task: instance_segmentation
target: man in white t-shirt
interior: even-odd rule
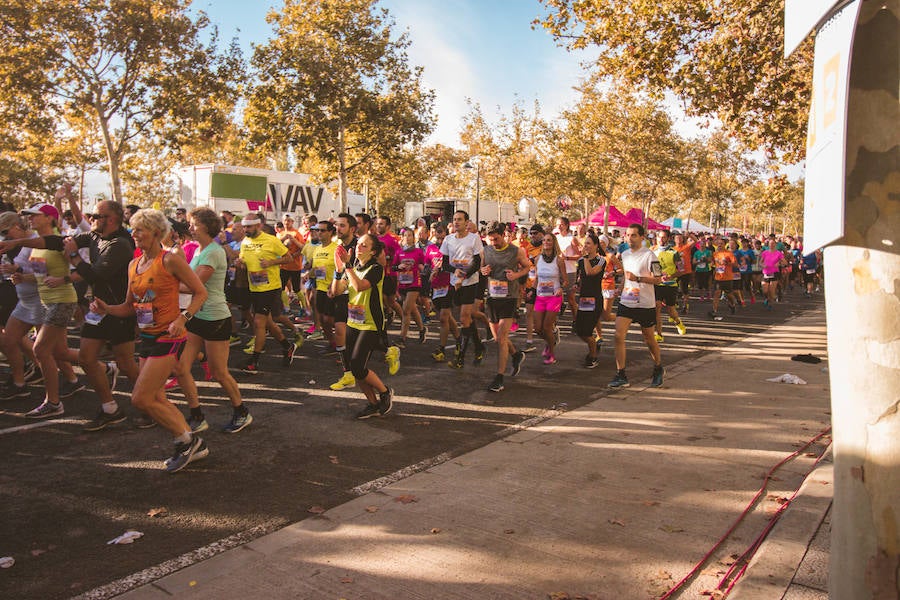
[[[440,250],[443,257],[443,270],[451,273],[450,278],[450,285],[453,290],[453,303],[460,307],[460,316],[459,325],[461,333],[461,340],[454,359],[449,363],[451,367],[462,368],[469,341],[475,345],[475,364],[480,364],[484,356],[484,347],[476,327],[473,322],[476,296],[479,289],[479,270],[481,265],[483,246],[481,238],[475,233],[468,233],[469,216],[465,211],[456,211],[452,217],[456,233],[445,237]]]
[[[643,337],[654,362],[654,366],[651,387],[662,386],[664,370],[661,363],[660,349],[655,337],[656,313],[655,285],[662,283],[663,279],[661,267],[655,254],[644,245],[645,237],[644,227],[639,224],[632,224],[627,229],[625,239],[629,247],[620,255],[624,274],[624,283],[618,306],[615,324],[615,354],[617,373],[607,387],[620,388],[630,386],[625,372],[626,358],[626,334],[633,320],[640,325]]]
[[[581,244],[570,228],[570,221],[565,217],[558,217],[556,224],[557,233],[556,235],[564,261],[567,275],[571,282],[575,281],[578,261],[582,254],[582,249]],[[573,315],[573,324],[577,313],[577,303],[575,299],[575,287],[573,286],[567,290],[567,302]]]

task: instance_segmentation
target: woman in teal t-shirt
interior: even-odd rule
[[[701,300],[709,300],[711,296],[710,280],[712,255],[712,251],[709,242],[701,242],[701,248],[692,256],[692,261],[695,274],[695,282],[698,290],[703,290],[704,294]]]
[[[199,311],[186,322],[187,340],[176,369],[176,377],[188,403],[190,411],[187,421],[193,433],[205,430],[209,428],[200,406],[196,384],[191,373],[191,365],[204,347],[210,375],[218,382],[230,399],[233,410],[232,418],[222,429],[228,433],[236,433],[251,423],[253,419],[243,404],[238,385],[228,370],[229,342],[232,330],[232,315],[225,298],[224,288],[227,269],[227,259],[224,249],[214,240],[221,230],[222,220],[213,210],[204,207],[195,209],[190,213],[190,226],[193,237],[199,244],[189,264],[207,289],[208,298]]]

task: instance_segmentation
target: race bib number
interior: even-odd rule
[[[313,270],[314,278],[317,280],[322,280],[326,279],[327,273],[327,269],[322,267],[318,267]]]
[[[41,257],[30,257],[29,262],[30,266],[34,275],[39,276],[46,276],[48,272],[47,264],[45,259]]]
[[[552,296],[556,295],[557,290],[555,281],[551,279],[545,280],[539,280],[537,286],[537,292],[538,296]]]
[[[816,273],[816,269],[807,269],[805,270],[806,274],[814,274]]]
[[[446,297],[449,291],[449,287],[446,286],[439,287],[433,288],[433,292],[432,296],[434,299]]]
[[[227,269],[227,276],[226,280],[228,281],[232,281],[235,279],[236,269],[235,267],[231,267]]]
[[[698,262],[696,266],[698,270],[699,269],[706,269],[707,267],[707,263],[705,262]]]
[[[137,303],[135,306],[135,313],[138,326],[142,329],[154,326],[155,322],[153,315],[152,303]]]
[[[348,322],[358,324],[365,324],[365,305],[349,304],[348,307]]]
[[[635,304],[639,303],[640,299],[640,287],[635,285],[633,286],[629,286],[627,281],[626,284],[622,292],[621,299],[623,302]]]
[[[268,271],[255,271],[253,272],[249,272],[249,279],[250,283],[256,286],[260,286],[267,285],[269,282]]]
[[[590,297],[581,297],[579,299],[578,310],[591,312],[595,310],[596,306],[596,298]]]
[[[533,267],[529,270],[528,275],[528,280],[533,283],[532,284],[536,281],[537,277],[536,273],[536,269],[537,268]]]
[[[726,267],[722,266],[717,265],[715,269],[715,272],[718,274],[724,274],[726,269],[724,268]]]
[[[509,282],[495,279],[489,279],[488,288],[490,297],[495,298],[504,298],[508,297],[508,292]]]
[[[398,272],[398,283],[401,285],[412,285],[414,282],[414,273],[410,271],[403,272]]]

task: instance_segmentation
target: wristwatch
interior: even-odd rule
[[[72,280],[70,276],[69,275],[65,275],[63,278],[65,283],[69,284],[72,283]]]
[[[193,317],[194,315],[190,312],[186,310],[183,310],[180,314],[185,320],[185,322],[190,321]]]
[[[73,252],[69,253],[69,257],[73,258],[79,256],[79,254],[76,250],[76,252]]]

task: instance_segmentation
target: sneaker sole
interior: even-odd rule
[[[502,391],[506,388],[503,386],[499,386],[501,387],[490,387],[489,386],[488,391],[497,393]]]
[[[197,449],[182,465],[175,469],[169,469],[166,463],[166,469],[168,473],[174,473],[178,472],[182,470],[190,464],[195,461],[200,460],[208,456],[209,452],[207,447],[204,446]]]
[[[70,398],[79,392],[84,390],[87,388],[82,385],[77,387],[73,390],[68,391],[64,393],[60,392],[59,396],[61,400],[62,399],[66,399]]]
[[[120,417],[113,420],[108,420],[103,422],[102,424],[92,425],[89,424],[82,428],[82,431],[89,432],[94,432],[103,430],[112,425],[116,425],[125,421],[127,417],[125,414]]]
[[[197,433],[205,431],[209,429],[209,427],[208,422],[205,421],[199,425],[196,429],[192,428],[191,431],[193,433]]]
[[[252,423],[253,419],[252,415],[247,414],[247,418],[246,422],[242,426],[237,428],[231,429],[227,427],[223,428],[223,432],[227,433],[232,434],[239,432],[244,429]]]
[[[630,383],[624,383],[626,384],[614,385],[609,385],[608,383],[607,388],[609,389],[613,389],[626,388],[630,387]]]
[[[374,412],[362,415],[358,415],[356,416],[356,420],[364,420],[378,416],[379,416],[379,412],[375,411],[377,412]]]

